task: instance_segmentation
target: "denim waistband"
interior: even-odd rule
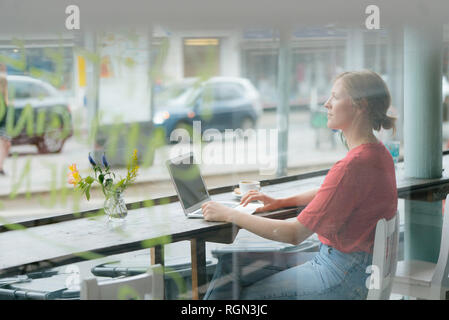
[[[335,263],[341,266],[346,269],[347,269],[355,265],[366,266],[372,264],[372,254],[364,252],[357,252],[345,253],[338,250],[330,246],[321,243],[320,248],[320,254],[323,258],[332,260]]]

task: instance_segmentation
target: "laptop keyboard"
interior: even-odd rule
[[[227,207],[234,208],[240,205],[238,203],[226,202],[218,202]],[[195,214],[202,214],[202,210],[200,207],[199,209],[193,212]]]

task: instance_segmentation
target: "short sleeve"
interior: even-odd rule
[[[328,173],[324,181],[316,195],[313,199],[299,215],[297,219],[306,227],[319,235],[329,239],[333,239],[357,207],[357,194],[358,190],[357,186],[354,182],[353,176],[357,173],[348,169],[347,163],[339,163],[334,165]]]

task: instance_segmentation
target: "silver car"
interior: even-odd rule
[[[39,153],[55,153],[60,152],[65,142],[72,134],[72,121],[69,106],[66,99],[58,90],[48,83],[41,80],[26,76],[12,75],[7,76],[8,86],[9,106],[14,108],[14,119],[12,127],[9,114],[4,120],[10,129],[9,134],[12,138],[12,145],[35,144]]]

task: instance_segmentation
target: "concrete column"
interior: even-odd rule
[[[359,70],[364,68],[364,50],[363,31],[356,29],[347,29],[346,53],[345,69],[350,71],[353,70]]]
[[[287,175],[288,155],[288,132],[289,124],[288,120],[289,114],[289,97],[290,89],[291,57],[291,52],[290,43],[291,33],[288,29],[280,30],[280,43],[278,59],[278,85],[277,92],[278,90],[277,116],[277,129],[279,130],[278,139],[278,164],[276,174],[277,177],[279,177]]]
[[[184,76],[184,72],[183,68],[184,64],[183,59],[183,39],[179,34],[175,33],[171,33],[167,36],[169,36],[169,43],[167,56],[164,64],[163,73],[166,78],[170,80],[181,80]]]
[[[432,25],[424,24],[406,26],[404,30],[404,144],[405,176],[416,178],[439,178],[442,174],[442,96],[441,92],[442,66],[442,25]],[[404,253],[405,259],[413,259],[422,260],[437,263],[441,235],[442,219],[442,202],[429,202],[405,200],[405,232]]]
[[[442,174],[442,48],[442,25],[436,26],[419,25],[421,26],[405,26],[404,37],[404,143],[405,171],[406,176],[416,178],[439,178]]]
[[[220,60],[220,71],[219,75],[223,76],[238,77],[240,76],[240,54],[239,41],[240,37],[239,32],[232,30],[225,35],[220,37],[220,52],[219,56]]]

